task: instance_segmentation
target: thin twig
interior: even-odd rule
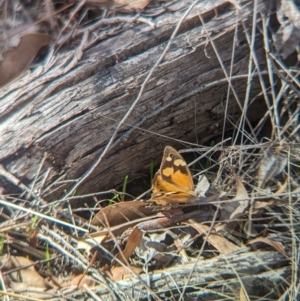
[[[26,213],[32,214],[53,222],[63,225],[68,227],[77,229],[84,232],[88,232],[89,231],[85,229],[68,223],[52,217],[46,215],[38,212],[31,209],[22,207],[13,203],[2,200],[0,200],[0,204],[4,205],[5,206],[20,210],[21,211],[28,212]]]
[[[30,193],[28,195],[26,200],[30,199],[29,198],[29,197],[33,191],[33,190],[35,186],[35,184],[40,173],[45,161],[47,157],[47,153],[45,152],[42,159],[40,164],[39,165],[38,169],[36,173],[36,175],[31,185]],[[33,205],[36,205],[34,202]]]
[[[35,199],[38,201],[44,203],[42,204],[46,204],[46,201],[44,200],[25,185],[16,177],[10,173],[0,164],[0,176],[1,176],[5,178],[10,182],[20,188],[25,191]]]

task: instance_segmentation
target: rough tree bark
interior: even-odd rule
[[[0,163],[11,173],[27,184],[33,180],[44,156],[47,156],[39,174],[47,176],[43,190],[45,199],[51,190],[56,196],[60,197],[71,187],[69,183],[45,189],[58,180],[68,180],[81,178],[102,153],[117,126],[136,98],[146,77],[163,52],[170,39],[171,35],[188,5],[185,0],[173,6],[174,11],[167,11],[151,20],[157,25],[154,29],[147,24],[125,22],[122,27],[99,34],[84,32],[80,46],[76,50],[54,55],[46,65],[35,68],[31,74],[26,74],[0,91],[1,106],[0,111]],[[224,116],[224,106],[229,84],[210,41],[212,40],[228,74],[232,73],[231,83],[237,96],[230,92],[227,115],[233,120],[239,118],[245,96],[250,48],[248,39],[251,35],[251,24],[253,16],[253,1],[243,1],[238,11],[230,2],[223,0],[199,1],[183,22],[167,53],[147,83],[140,99],[118,133],[111,147],[94,171],[77,189],[77,195],[115,188],[123,181],[125,175],[134,180],[147,172],[150,161],[158,162],[164,146],[170,144],[176,147],[180,145],[176,140],[202,143],[222,132]],[[261,36],[257,33],[255,48],[258,61],[263,57],[263,44]],[[262,90],[254,75],[251,87],[250,99]],[[259,0],[257,10],[261,13],[268,12],[270,1]],[[9,192],[9,183],[2,178],[0,184]],[[200,23],[200,13],[205,22],[205,27]]]
[[[185,263],[184,266],[180,265],[151,272],[141,275],[140,279],[134,278],[127,279],[115,282],[113,287],[108,288],[108,285],[99,285],[94,288],[98,296],[106,300],[114,300],[116,295],[121,300],[135,299],[133,300],[148,300],[149,292],[145,286],[147,285],[163,300],[179,300],[182,293],[182,300],[201,300],[206,301],[223,299],[226,300],[246,300],[247,298],[242,298],[241,290],[252,300],[261,300],[261,298],[267,298],[264,300],[279,300],[285,289],[287,293],[288,284],[282,279],[290,279],[292,272],[292,268],[289,264],[289,260],[278,252],[271,250],[266,251],[258,250],[254,252],[245,247],[239,251],[229,254],[223,254],[208,260],[204,260],[200,259],[195,262]],[[82,296],[82,292],[78,292],[78,297]]]

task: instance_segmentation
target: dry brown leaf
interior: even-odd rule
[[[259,211],[256,209],[266,208],[264,207],[269,206],[273,204],[274,204],[275,200],[274,199],[270,199],[266,201],[257,201],[254,203],[254,207],[255,211],[252,212],[255,214]],[[288,184],[289,178],[290,177],[287,177],[284,182],[277,190],[274,194],[280,194],[284,192]]]
[[[5,256],[1,258],[1,263],[4,259],[6,262],[4,269],[5,270],[16,268],[20,268],[25,267],[15,272],[11,273],[5,276],[5,281],[7,284],[8,278],[10,278],[9,282],[12,282],[14,287],[16,286],[28,289],[33,288],[45,289],[46,287],[45,283],[45,279],[36,271],[34,266],[33,261],[21,256]]]
[[[210,233],[207,239],[208,242],[212,245],[221,253],[227,254],[228,253],[236,251],[240,249],[241,248],[237,246],[229,241],[225,238],[217,234]],[[207,226],[200,223],[198,223],[192,220],[193,221],[189,224],[200,233],[206,235],[209,231],[210,227]]]
[[[162,213],[167,216],[163,217],[162,217],[142,222],[138,224],[138,228],[145,231],[159,229],[161,229],[175,225],[185,221],[191,218],[194,218],[199,215],[201,211],[200,210],[196,210],[188,213],[180,213],[181,210],[178,209],[174,210],[166,211]],[[173,214],[170,215],[171,211]]]
[[[106,272],[110,277],[111,279],[115,281],[119,281],[124,279],[128,279],[136,276],[135,275],[135,274],[139,274],[142,272],[142,268],[138,267],[131,266],[127,267],[130,268],[133,272],[134,273],[129,272],[125,267],[121,266],[116,266],[112,268],[111,271],[106,271]]]
[[[80,274],[76,276],[68,283],[68,285],[65,284],[63,285],[64,287],[69,286],[79,286],[77,287],[82,288],[84,284],[88,286],[89,287],[94,287],[96,284],[95,280],[90,276],[86,275],[83,276],[83,274]],[[80,280],[80,284],[79,282]]]
[[[271,200],[265,201],[259,201],[255,202],[254,207],[255,211],[254,209],[253,214],[255,214],[259,211],[256,209],[261,209],[267,207],[265,206],[269,206],[273,204],[274,204],[274,200],[272,198]]]
[[[93,218],[91,223],[94,225],[107,226],[111,227],[125,223],[129,221],[133,221],[133,220],[147,216],[156,215],[152,208],[147,207],[149,204],[139,201],[125,201],[127,202],[122,202],[111,205],[104,208]],[[110,225],[106,225],[106,218],[109,224]]]
[[[235,200],[242,200],[246,198],[248,198],[248,194],[246,189],[240,178],[235,174],[234,174],[236,182],[236,195],[234,199]]]
[[[19,45],[15,49],[8,51],[4,55],[4,60],[0,64],[0,86],[5,84],[21,74],[31,63],[35,57],[42,46],[49,44],[52,39],[52,37],[48,35],[39,33],[31,33],[33,34],[28,34],[21,37]]]
[[[116,256],[121,262],[125,263],[124,257],[126,260],[127,261],[134,251],[135,249],[139,244],[143,235],[142,231],[140,231],[136,226],[128,237],[126,246],[121,255],[120,253]]]
[[[16,285],[16,283],[20,283],[20,286],[22,286],[26,288],[26,289],[33,288],[40,288],[45,289],[45,281],[43,277],[38,274],[39,273],[34,270],[28,269],[24,269],[14,273],[13,272],[11,276],[15,278],[16,279],[14,286]],[[18,278],[19,280],[18,282],[17,280]]]
[[[271,246],[275,249],[285,257],[289,259],[287,255],[284,250],[283,246],[281,242],[272,240],[265,237],[258,237],[248,242],[247,245],[249,244],[253,244],[258,242],[262,242],[267,244]]]
[[[243,214],[245,210],[248,206],[249,201],[247,200],[248,198],[248,194],[245,187],[242,182],[240,178],[234,173],[233,172],[236,182],[236,196],[231,200],[223,204],[222,207],[220,218],[221,221],[228,220],[228,219],[233,220],[238,216],[241,214]],[[221,223],[217,225],[216,225],[215,229],[217,233],[222,232],[229,227],[230,228],[234,228],[235,224],[232,223],[228,224]]]
[[[239,204],[231,214],[229,218],[232,220],[237,216],[238,216],[244,213],[249,204],[249,202],[247,199],[249,198],[248,195],[247,191],[240,178],[235,174],[234,174],[236,182],[236,195],[233,201],[238,201],[239,199]]]
[[[278,20],[281,25],[277,32],[274,36],[274,40],[276,49],[285,60],[288,56],[292,53],[299,47],[300,33],[300,11],[294,1],[288,0],[278,0],[277,3],[277,16]]]
[[[285,190],[287,186],[289,181],[289,177],[287,177],[284,182],[277,190],[275,193],[276,194],[282,194]]]
[[[37,247],[38,243],[38,237],[37,239],[38,230],[36,229],[34,229],[31,234],[29,240],[29,245],[32,247]]]
[[[2,258],[6,258],[10,260],[5,264],[5,269],[12,269],[18,267],[26,267],[28,269],[35,270],[33,263],[34,262],[25,257],[19,256],[11,256],[7,257],[7,255],[5,256],[1,258],[1,259],[1,263],[3,259]],[[27,266],[29,266],[28,268]]]
[[[173,214],[169,217],[165,217],[139,223],[134,229],[128,238],[125,250],[117,255],[117,258],[123,263],[128,260],[134,251],[137,246],[139,245],[143,235],[143,233],[140,229],[144,230],[157,229],[161,229],[178,223],[198,215],[199,211],[194,212],[186,214],[182,214],[181,210],[177,209],[174,209],[167,212]]]
[[[277,154],[272,151],[273,150],[269,150],[265,152],[264,156],[260,162],[259,168],[258,171],[258,187],[263,187],[271,178],[276,176],[281,172],[283,171],[287,163],[287,157],[283,153]]]
[[[143,10],[152,0],[87,0],[87,3],[91,4],[98,5],[103,8],[108,9],[114,9],[118,11],[130,12],[139,10]]]

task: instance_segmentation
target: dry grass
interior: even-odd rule
[[[124,300],[286,300],[299,299],[299,189],[300,146],[299,131],[299,65],[289,64],[295,57],[295,51],[286,61],[281,58],[274,47],[271,35],[273,28],[270,24],[272,16],[260,16],[258,11],[253,17],[253,23],[257,24],[247,38],[251,55],[249,63],[248,86],[239,122],[232,124],[231,139],[226,139],[227,132],[225,126],[222,137],[217,137],[210,147],[203,146],[190,150],[197,154],[197,158],[192,164],[195,176],[205,175],[212,184],[207,194],[212,196],[201,200],[204,205],[181,210],[187,217],[180,223],[171,216],[167,227],[160,229],[146,223],[145,213],[139,222],[145,233],[140,240],[129,236],[134,225],[130,224],[120,230],[121,216],[109,217],[105,215],[101,221],[104,227],[98,227],[96,220],[102,219],[97,214],[102,206],[118,201],[122,192],[110,191],[115,197],[110,200],[101,198],[108,192],[92,194],[98,206],[89,209],[84,202],[86,196],[77,196],[76,184],[68,195],[52,202],[45,202],[43,198],[49,191],[42,190],[44,176],[40,174],[45,158],[41,162],[34,181],[27,186],[1,166],[0,175],[16,187],[15,195],[0,195],[2,207],[0,230],[1,234],[2,294],[8,300]],[[81,54],[95,43],[106,37],[100,34],[87,44],[84,38],[87,30],[95,30],[105,25],[116,31],[120,22],[150,22],[141,17],[137,18],[117,14],[113,21],[103,18],[95,21],[99,16],[99,8],[90,10],[84,2],[79,2],[76,7],[69,5],[58,7],[50,0],[42,4],[33,2],[33,7],[22,7],[21,11],[31,15],[36,27],[47,34],[57,32],[56,52],[62,51],[71,40],[71,47]],[[254,37],[257,31],[263,33],[266,52],[266,68],[262,69],[255,52]],[[254,101],[262,101],[267,109],[263,118],[255,125],[250,124],[247,117]],[[251,82],[254,73],[259,75],[262,91],[255,99],[250,99]],[[17,13],[8,2],[4,2],[2,10],[7,13],[7,27],[4,33],[12,32],[11,19]],[[224,70],[224,76],[228,82],[228,94],[224,106],[226,119],[232,121],[226,111],[229,95],[235,94],[231,81],[231,72]],[[75,199],[82,199],[82,208],[73,211],[69,203]],[[126,259],[126,246],[134,245],[134,240],[141,242]],[[148,13],[160,12],[161,4],[151,6]],[[64,65],[69,69],[79,57],[75,57]],[[208,40],[217,55],[218,51],[213,40]],[[76,37],[83,37],[79,45],[76,44]],[[117,212],[123,214],[125,209],[120,206]],[[155,213],[155,223],[162,216]],[[222,197],[216,196],[225,191],[227,195]],[[149,74],[149,78],[157,65],[159,60]],[[126,115],[119,126],[126,121]],[[26,22],[20,18],[21,25]],[[263,22],[256,22],[259,17]]]

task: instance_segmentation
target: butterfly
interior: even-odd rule
[[[157,173],[156,173],[152,182],[152,190],[153,190],[150,201],[163,205],[175,203],[183,203],[190,202],[196,199],[197,195],[195,191],[192,175],[186,162],[183,158],[174,148],[170,146],[165,146],[164,152],[160,168]]]

